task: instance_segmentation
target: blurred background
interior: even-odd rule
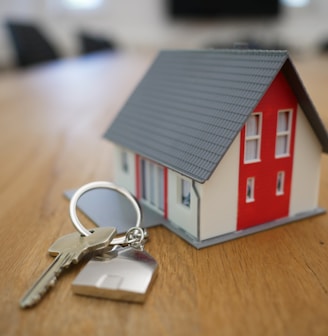
[[[141,50],[209,48],[231,47],[236,44],[242,46],[246,44],[254,48],[288,49],[292,52],[303,55],[315,52],[326,52],[328,41],[328,0],[147,0],[0,0],[0,69],[9,69],[16,66],[25,66],[42,61],[76,56],[100,50]],[[26,53],[35,53],[34,58]]]

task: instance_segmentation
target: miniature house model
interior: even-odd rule
[[[328,152],[328,135],[286,51],[244,50],[227,50],[185,51],[163,51],[159,55],[105,134],[106,138],[115,144],[115,182],[125,187],[141,201],[142,205],[161,215],[165,225],[198,248],[213,244],[324,212],[318,205],[318,196],[321,152]]]

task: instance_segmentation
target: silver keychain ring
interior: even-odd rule
[[[94,189],[108,189],[113,190],[120,193],[130,201],[134,208],[136,212],[137,218],[134,228],[139,228],[141,225],[142,217],[142,213],[140,205],[136,199],[126,189],[119,186],[113,183],[105,181],[95,181],[87,184],[79,188],[74,194],[70,202],[69,210],[71,219],[73,224],[77,231],[81,233],[84,236],[88,236],[92,234],[92,230],[91,232],[84,227],[78,218],[76,211],[77,207],[77,203],[80,197],[87,192]],[[111,245],[118,245],[126,243],[126,236],[115,238],[111,241]]]

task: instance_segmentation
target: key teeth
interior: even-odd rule
[[[57,281],[57,277],[55,277],[50,281],[49,281],[48,285],[41,290],[32,297],[29,297],[27,301],[26,300],[27,298],[22,299],[20,306],[23,308],[28,308],[33,306],[39,302],[43,297],[46,292],[55,285]]]
[[[49,283],[49,285],[47,289],[46,289],[47,291],[50,287],[54,287],[55,283],[56,285],[57,279],[55,276]]]

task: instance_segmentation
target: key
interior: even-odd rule
[[[41,300],[41,299],[51,286],[53,287],[58,277],[64,268],[66,268],[73,263],[77,263],[81,260],[83,256],[92,251],[99,251],[107,247],[116,234],[116,229],[110,227],[94,228],[93,233],[88,236],[82,236],[80,233],[76,232],[66,235],[58,239],[48,250],[49,254],[56,257],[53,262],[40,277],[25,294],[20,301],[20,306],[23,308],[31,307]]]
[[[77,294],[102,298],[140,303],[144,302],[148,292],[157,274],[158,265],[155,259],[145,251],[136,249],[129,246],[127,247],[117,247],[110,251],[99,256],[94,257],[87,263],[85,267],[74,280],[72,284],[73,293]]]

